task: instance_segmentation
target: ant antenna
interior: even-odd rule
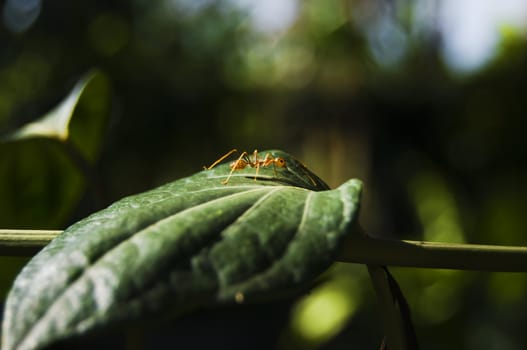
[[[236,150],[238,149],[233,149],[227,153],[214,162],[213,164],[208,167],[204,166],[204,170],[209,170],[211,169],[219,163],[223,161],[224,159],[228,157],[232,154],[238,151]]]

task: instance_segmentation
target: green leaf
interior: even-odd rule
[[[41,118],[22,127],[7,138],[9,140],[21,140],[35,138],[46,138],[55,139],[65,143],[71,143],[84,159],[92,162],[96,160],[100,149],[110,108],[110,88],[108,80],[105,75],[98,71],[92,71],[79,80],[70,93],[61,103]]]
[[[331,264],[342,239],[348,233],[357,216],[361,184],[360,180],[351,180],[334,190],[327,190],[327,185],[293,158],[280,151],[267,151],[275,157],[284,157],[287,167],[261,167],[257,178],[253,168],[235,171],[227,184],[223,184],[230,170],[227,163],[141,194],[125,198],[71,226],[32,259],[17,278],[7,300],[3,329],[3,350],[40,349],[61,339],[84,335],[122,322],[137,321],[147,317],[162,318],[187,311],[194,307],[237,302],[251,302],[269,298],[305,285]]]
[[[50,112],[38,120],[28,124],[0,141],[0,217],[0,226],[12,229],[34,227],[42,229],[55,229],[63,226],[83,192],[86,184],[87,177],[91,177],[88,164],[94,161],[98,155],[109,110],[109,86],[106,78],[101,73],[92,72],[79,81],[67,98]]]

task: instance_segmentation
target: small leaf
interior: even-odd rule
[[[22,127],[7,138],[9,140],[21,140],[31,138],[47,138],[56,139],[62,142],[71,142],[86,160],[94,161],[98,154],[99,148],[102,143],[103,131],[107,121],[110,103],[109,82],[103,74],[97,71],[92,71],[80,80],[74,87],[68,96],[57,106],[41,118]]]
[[[186,311],[193,307],[265,299],[308,283],[331,264],[341,240],[349,231],[357,215],[361,184],[359,180],[351,180],[331,192],[321,180],[290,156],[280,151],[268,151],[275,157],[283,157],[288,165],[284,168],[262,167],[255,181],[255,169],[250,168],[234,172],[227,185],[222,184],[231,169],[224,164],[147,192],[123,199],[71,226],[30,261],[17,278],[7,300],[3,329],[3,350],[40,349],[59,340],[91,333],[96,330],[124,322],[141,320],[145,317],[163,318]]]
[[[102,73],[92,72],[78,82],[69,95],[57,107],[40,119],[25,126],[0,141],[0,217],[0,227],[19,228],[37,227],[41,229],[54,229],[63,226],[84,190],[87,177],[91,177],[87,164],[96,160],[101,144],[108,115],[110,99],[108,81]]]

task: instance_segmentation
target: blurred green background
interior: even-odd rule
[[[89,70],[99,68],[111,86],[111,106],[107,125],[96,133],[102,140],[97,161],[90,159],[88,172],[77,169],[66,159],[39,145],[14,157],[28,144],[0,144],[0,187],[10,194],[0,193],[0,228],[60,229],[119,198],[194,173],[229,150],[283,149],[297,157],[333,187],[354,176],[366,182],[360,223],[369,234],[392,238],[527,246],[526,200],[527,156],[527,3],[520,0],[493,1],[455,0],[436,1],[252,0],[71,1],[7,0],[1,3],[0,50],[0,135],[7,135],[48,112],[66,97],[77,81]],[[150,340],[156,344],[179,344],[239,348],[377,348],[382,336],[379,314],[364,266],[337,264],[328,273],[325,280],[309,296],[269,306],[217,311],[189,316],[164,334],[157,334]],[[393,268],[393,272],[410,304],[420,342],[423,349],[526,349],[527,276],[516,274]],[[23,261],[0,257],[0,287],[3,293]],[[105,96],[93,97],[87,105],[97,106]],[[197,344],[199,334],[209,340]]]

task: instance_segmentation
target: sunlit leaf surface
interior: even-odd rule
[[[41,118],[25,125],[8,137],[9,140],[21,140],[40,137],[56,139],[65,142],[71,142],[84,159],[92,161],[96,158],[102,140],[104,127],[107,120],[110,100],[108,79],[99,71],[93,71],[82,78],[73,88],[69,94],[62,102]]]
[[[185,311],[192,307],[213,304],[252,302],[302,287],[329,266],[342,238],[348,233],[357,215],[361,184],[359,180],[351,180],[331,191],[319,178],[287,154],[280,151],[268,151],[274,157],[286,159],[286,167],[260,167],[257,179],[253,168],[235,171],[227,184],[222,184],[230,170],[227,163],[141,194],[126,198],[70,227],[29,262],[18,277],[8,298],[3,326],[3,350],[42,348],[59,340],[90,333],[101,328],[146,317],[162,318]]]

